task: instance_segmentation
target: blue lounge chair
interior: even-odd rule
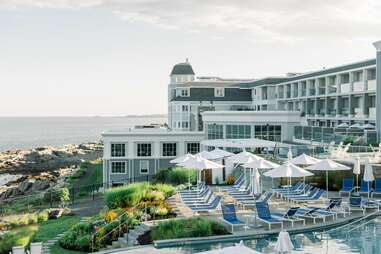
[[[209,212],[214,210],[218,208],[219,204],[220,204],[221,198],[220,196],[216,196],[209,204],[204,204],[192,205],[188,205],[189,208],[193,210],[191,211],[198,212]]]
[[[299,208],[300,207],[292,207],[288,209],[286,213],[283,214],[279,213],[272,213],[272,216],[275,218],[280,220],[287,221],[291,222],[291,226],[294,227],[294,222],[302,222],[304,226],[305,224],[305,220],[302,218],[297,217],[296,214]]]
[[[319,189],[311,186],[308,186],[304,191],[300,193],[284,194],[284,198],[289,199],[296,198],[307,197],[311,197],[316,194],[316,193],[318,190]]]
[[[375,187],[373,192],[372,193],[372,198],[375,194],[378,195],[376,194],[381,194],[381,178],[376,178],[375,181]]]
[[[342,193],[346,194],[350,194],[353,190],[354,188],[354,184],[353,179],[349,178],[344,178],[343,180],[343,184],[342,188],[339,192],[339,195],[343,194]]]
[[[325,207],[306,207],[305,209],[315,210],[315,213],[320,213],[318,214],[329,216],[333,216],[333,219],[337,219],[338,217],[338,213],[339,213],[343,214],[344,218],[346,215],[346,211],[340,207],[342,200],[341,198],[332,198],[331,200],[330,198],[329,204]]]
[[[323,210],[321,210],[321,208],[316,207],[314,208],[299,208],[296,214],[296,216],[306,219],[312,219],[314,224],[316,223],[316,219],[322,219],[324,223],[325,222],[327,217],[332,217],[334,220],[336,215],[332,212]]]
[[[287,188],[288,187],[284,188],[274,188],[273,191],[275,192],[277,192],[282,193],[280,192],[296,191],[298,189],[300,189],[304,187],[304,184],[301,182],[299,182],[297,183],[292,186]]]
[[[366,209],[377,209],[379,208],[379,204],[377,201],[371,200],[363,200],[361,196],[351,196],[349,199],[348,208],[350,213],[353,211],[361,211],[364,215],[366,211]]]
[[[359,193],[362,194],[367,194],[367,195],[372,193],[373,192],[372,183],[373,182],[367,182],[363,180],[362,179],[360,188]]]
[[[231,225],[232,232],[234,232],[234,226],[243,226],[245,229],[246,232],[246,223],[245,223],[237,218],[234,204],[224,204],[226,205],[221,205],[222,214],[223,216],[221,219],[228,224]]]
[[[271,215],[268,204],[264,202],[257,202],[256,204],[256,208],[258,219],[263,222],[269,225],[269,230],[271,230],[271,225],[279,225],[280,223],[282,230],[283,228],[283,222],[281,219],[277,218],[275,218]]]
[[[316,191],[314,186],[309,185],[305,185],[301,190],[294,191],[287,193],[282,193],[281,196],[286,199],[290,199],[289,198],[303,195],[305,196],[311,192],[312,191]]]
[[[310,197],[294,198],[293,197],[292,201],[297,202],[315,202],[319,200],[320,200],[320,198],[324,195],[325,191],[321,189],[319,189],[315,194],[314,196]]]

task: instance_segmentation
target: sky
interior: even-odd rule
[[[288,72],[305,72],[368,59],[375,57],[374,41],[381,39],[381,0],[337,0],[333,1],[311,0],[110,0],[0,0],[0,116],[113,116],[133,114],[154,114],[167,112],[167,86],[169,82],[169,74],[174,64],[185,61],[188,57],[198,76],[210,75],[228,78],[259,78],[283,75]]]

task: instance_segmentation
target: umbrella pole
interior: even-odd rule
[[[190,192],[191,184],[191,178],[190,180],[191,176],[190,169],[188,169],[188,174],[189,178],[188,185],[189,187],[188,188]]]
[[[369,184],[370,186],[369,182],[368,180],[368,201],[370,197],[370,187]]]
[[[326,186],[327,196],[327,200],[329,196],[328,193],[328,170],[326,170]]]

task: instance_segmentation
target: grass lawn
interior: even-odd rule
[[[56,219],[49,220],[38,224],[38,229],[33,239],[34,242],[45,242],[56,237],[57,235],[66,231],[70,229],[71,227],[79,222],[81,218],[77,216],[66,216]]]
[[[94,160],[96,161],[91,161],[86,163],[87,167],[85,167],[78,170],[82,170],[86,173],[80,175],[79,177],[71,178],[69,178],[69,181],[72,185],[77,186],[90,186],[94,184],[96,185],[98,184],[102,184],[103,180],[103,174],[102,170],[103,166],[102,160]]]
[[[70,254],[83,254],[87,252],[74,251],[70,250],[68,250],[63,248],[57,243],[53,245],[50,248],[50,253],[53,254],[63,254],[61,253]]]

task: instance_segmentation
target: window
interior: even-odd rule
[[[138,144],[137,145],[137,156],[140,157],[146,157],[151,156],[152,151],[151,150],[151,143],[140,143]]]
[[[279,142],[281,141],[281,126],[279,125],[256,125],[255,128],[255,138]]]
[[[114,174],[125,174],[126,172],[126,164],[127,166],[126,162],[116,161],[115,162],[111,162],[111,173]]]
[[[249,125],[226,125],[226,138],[229,139],[244,139],[251,138],[251,126]]]
[[[182,105],[182,112],[188,112],[189,110],[189,106],[187,105]]]
[[[148,174],[149,172],[149,161],[147,160],[143,160],[141,161],[140,162],[140,174]]]
[[[162,156],[166,157],[175,156],[176,156],[176,143],[163,143],[162,146]]]
[[[114,157],[124,157],[125,155],[125,144],[111,144],[111,156]]]
[[[208,127],[208,139],[222,139],[224,138],[223,131],[223,125],[213,124],[209,124]]]
[[[183,128],[187,129],[189,126],[189,122],[185,121],[183,122],[182,123],[182,128]]]
[[[224,97],[224,95],[225,89],[223,88],[216,88],[214,89],[215,97]]]
[[[195,142],[196,143],[187,143],[187,153],[194,154],[196,154],[200,152],[200,144]]]
[[[180,90],[180,96],[183,97],[189,97],[189,89],[188,88],[184,88]]]

